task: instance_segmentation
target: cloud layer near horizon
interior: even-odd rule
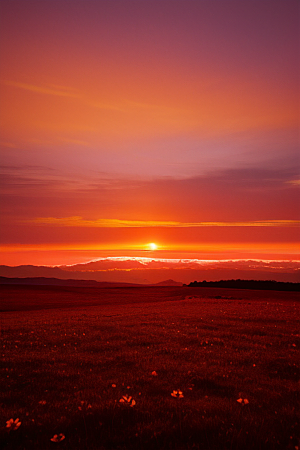
[[[298,261],[241,260],[209,260],[135,257],[111,257],[107,258],[101,258],[81,264],[66,265],[51,267],[26,265],[17,267],[0,266],[0,275],[7,277],[55,277],[61,279],[74,279],[113,282],[119,281],[131,283],[156,283],[172,279],[178,282],[189,283],[195,280],[217,281],[223,279],[254,279],[299,282],[300,265]]]

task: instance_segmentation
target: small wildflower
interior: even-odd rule
[[[14,420],[12,418],[6,422],[6,428],[8,428],[10,430],[16,430],[20,427],[21,423],[19,419],[20,418],[18,418]]]
[[[115,388],[116,388],[116,384],[112,384],[112,387]]]
[[[150,374],[153,376],[157,376],[157,372],[155,371],[154,371]]]
[[[131,396],[125,395],[118,401],[121,403],[123,403],[129,405],[131,407],[133,407],[136,403],[136,402]]]
[[[60,442],[65,439],[65,437],[61,432],[59,435],[55,434],[51,439],[52,442],[56,442],[56,443]]]
[[[45,405],[46,403],[46,401],[44,400],[40,401],[39,402],[40,405]]]
[[[182,398],[184,397],[182,391],[180,390],[173,390],[173,392],[171,394],[172,397],[178,398]]]
[[[249,404],[249,400],[246,398],[242,399],[244,398],[240,398],[236,401],[243,405]]]

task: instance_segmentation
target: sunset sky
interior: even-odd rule
[[[49,0],[38,1],[0,0],[0,52],[1,176],[1,264],[13,265],[26,264],[48,265],[73,264],[97,258],[132,256],[165,258],[299,260],[300,187],[299,160],[299,22],[300,4],[298,0]]]

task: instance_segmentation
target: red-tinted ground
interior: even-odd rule
[[[46,449],[58,446],[65,449],[296,449],[299,444],[299,381],[300,375],[299,352],[300,343],[299,328],[299,293],[198,288],[124,288],[120,289],[20,287],[1,287],[1,380],[0,427],[1,443],[4,449]],[[18,429],[9,431],[6,420],[19,418],[22,423]],[[65,437],[60,443],[51,442],[53,435],[62,433]],[[183,398],[172,397],[174,389],[182,392]],[[120,401],[126,394],[132,398],[129,404]]]

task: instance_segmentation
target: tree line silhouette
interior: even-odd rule
[[[202,281],[196,281],[192,282],[184,286],[195,287],[213,287],[224,288],[241,289],[264,290],[289,291],[300,291],[300,283],[286,282],[280,282],[272,280],[249,280],[234,279],[230,280],[211,281],[207,282],[206,280]]]

